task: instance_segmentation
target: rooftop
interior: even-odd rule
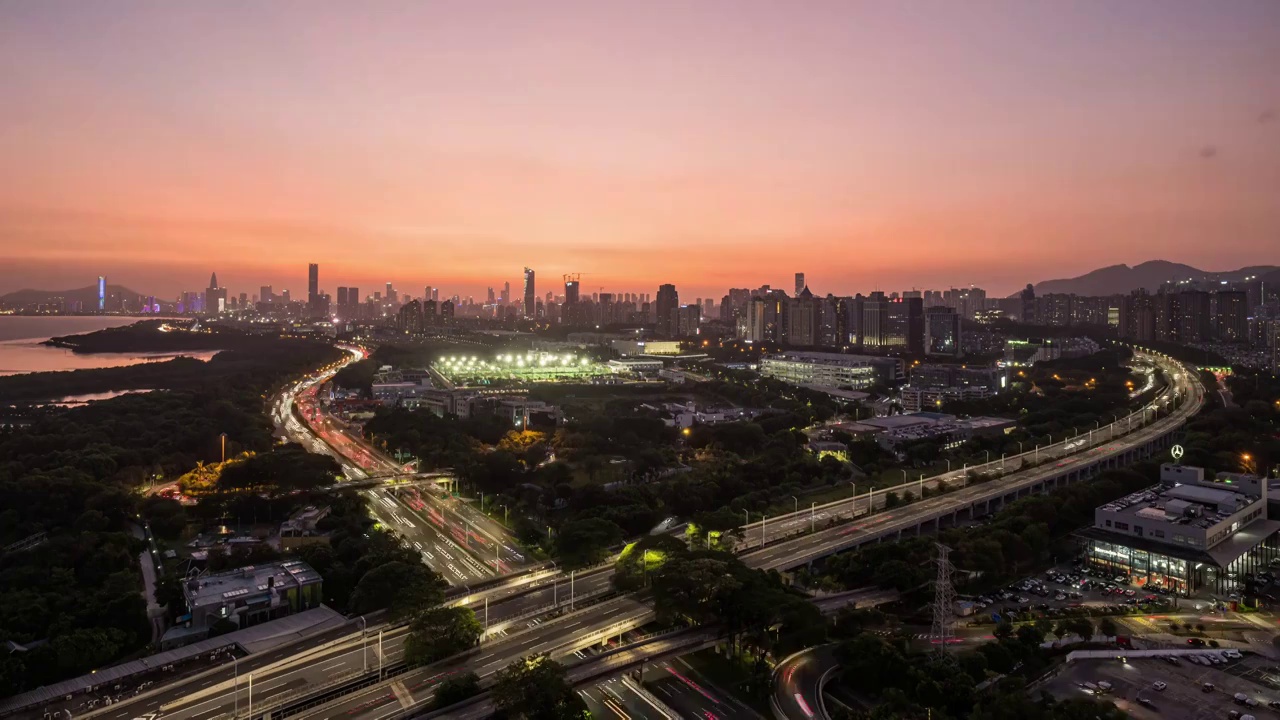
[[[298,560],[289,560],[276,563],[244,567],[220,573],[189,579],[183,589],[192,608],[224,603],[229,600],[267,592],[270,587],[300,587],[320,580],[320,575],[306,563]]]
[[[1171,523],[1206,529],[1218,524],[1245,507],[1259,500],[1258,496],[1228,490],[1195,485],[1178,484],[1171,486],[1155,485],[1101,506],[1097,510],[1140,519],[1163,520]]]

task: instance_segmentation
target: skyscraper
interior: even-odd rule
[[[105,311],[106,289],[106,280],[105,276],[98,276],[97,289],[97,307],[99,313]]]
[[[349,302],[349,292],[347,287],[341,286],[337,288],[337,305],[340,310],[346,308]]]
[[[275,296],[273,290],[273,286],[269,285],[265,285],[260,287],[259,301],[265,303],[270,303],[275,301]]]
[[[317,304],[319,292],[318,277],[318,264],[312,263],[308,267],[308,306],[314,309]]]
[[[210,283],[205,294],[205,301],[204,312],[212,314],[217,314],[226,311],[227,290],[218,286],[216,272],[211,273]]]
[[[505,304],[511,302],[511,296],[510,283],[505,281],[503,290],[502,301]]]
[[[536,314],[536,310],[535,271],[525,266],[524,271],[524,285],[523,290],[524,308],[524,318],[534,318]]]
[[[806,286],[805,275],[803,272],[795,273],[795,296],[799,296]]]
[[[656,300],[655,323],[656,333],[660,336],[671,337],[676,329],[674,325],[677,321],[674,313],[678,306],[678,294],[674,285],[670,284],[664,284],[659,287]]]

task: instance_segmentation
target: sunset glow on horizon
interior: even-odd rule
[[[673,282],[683,295],[719,298],[729,287],[788,286],[800,270],[817,293],[978,285],[993,295],[1107,265],[1165,259],[1217,271],[1280,258],[1280,7],[1276,2],[811,2],[373,2],[186,3],[42,1],[6,3],[0,16],[0,291],[84,287],[100,274],[137,291],[167,296],[203,287],[212,270],[232,290],[306,288],[306,263],[320,263],[322,287],[394,285],[417,295],[426,284],[465,296],[518,281],[524,265],[537,270],[539,295],[557,289],[561,273],[583,272],[583,291],[654,293],[659,283]]]

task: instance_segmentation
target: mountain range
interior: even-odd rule
[[[97,303],[97,285],[91,285],[86,287],[60,291],[54,291],[30,289],[23,289],[0,296],[0,307],[20,307],[49,302],[56,298],[62,298],[68,306],[78,302],[86,309],[96,307]],[[107,284],[106,288],[107,296],[136,298],[141,294],[123,286]]]
[[[1126,293],[1143,288],[1154,292],[1165,282],[1184,280],[1195,280],[1213,282],[1238,282],[1252,276],[1262,276],[1266,282],[1280,281],[1280,266],[1253,266],[1230,271],[1215,272],[1202,270],[1188,265],[1161,260],[1154,260],[1130,267],[1123,264],[1104,267],[1074,278],[1047,280],[1033,284],[1036,296],[1054,293],[1072,293],[1085,296],[1101,296]]]

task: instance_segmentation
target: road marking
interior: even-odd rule
[[[391,683],[391,688],[402,709],[407,709],[412,706],[414,701],[412,696],[399,679]]]

